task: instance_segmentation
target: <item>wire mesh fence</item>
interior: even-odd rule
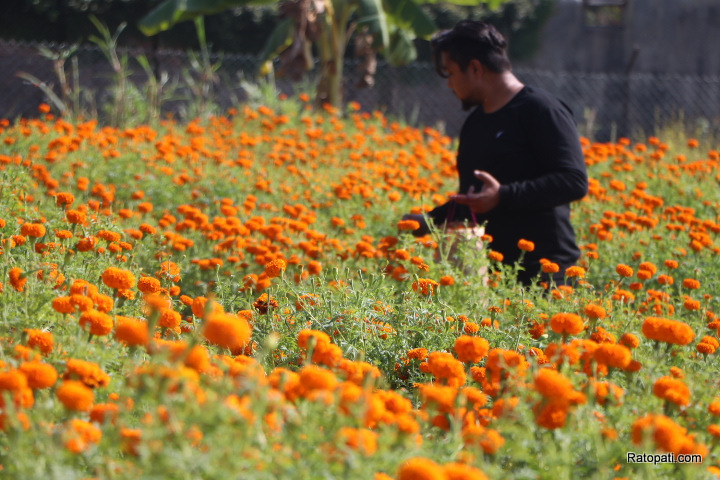
[[[125,104],[139,105],[147,109],[157,108],[157,112],[188,116],[195,114],[199,104],[210,103],[224,109],[235,107],[251,98],[259,67],[257,58],[232,54],[212,55],[210,60],[216,67],[211,77],[204,76],[198,58],[186,52],[161,50],[120,50],[128,59],[122,72],[115,71],[99,47],[86,45],[78,47],[64,62],[48,58],[47,51],[68,53],[69,47],[60,45],[45,45],[46,55],[39,54],[40,45],[0,40],[0,117],[12,119],[37,115],[37,105],[48,100],[48,90],[52,91],[58,98],[104,120],[112,113],[108,111],[120,73],[128,77],[134,97],[124,99]],[[682,124],[684,128],[712,135],[720,134],[720,77],[636,73],[622,74],[554,72],[517,68],[513,71],[525,83],[547,90],[565,102],[573,111],[581,134],[602,141],[619,136],[650,135],[657,127]],[[349,62],[345,67],[344,100],[358,102],[364,110],[379,110],[415,125],[439,127],[452,136],[457,134],[467,113],[462,111],[458,101],[431,64],[419,63],[397,68],[381,62],[378,66],[373,89],[355,87],[360,75],[354,63]],[[295,83],[287,79],[275,79],[275,89],[288,94],[309,91],[310,81]],[[143,69],[139,59],[147,58],[147,67]],[[45,83],[45,88],[38,88],[38,82]]]

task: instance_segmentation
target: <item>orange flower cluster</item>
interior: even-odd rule
[[[687,345],[695,338],[695,334],[689,325],[680,321],[657,317],[647,317],[643,323],[642,328],[643,335],[648,339],[672,344],[683,345]]]

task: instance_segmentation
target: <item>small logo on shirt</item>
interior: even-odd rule
[[[495,139],[500,138],[500,136],[505,132],[502,130],[501,130],[497,132],[495,137],[497,138]]]

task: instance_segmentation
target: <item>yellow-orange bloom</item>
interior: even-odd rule
[[[285,261],[281,259],[275,259],[267,264],[265,268],[265,272],[268,277],[271,278],[279,277],[285,270],[287,266]]]
[[[556,333],[566,335],[564,334],[575,335],[583,331],[584,325],[582,318],[578,315],[570,313],[559,313],[551,316],[550,325],[551,329]]]
[[[632,268],[630,266],[623,264],[618,264],[616,267],[616,271],[620,276],[625,277],[629,277],[633,276],[634,272]]]
[[[417,457],[405,461],[401,465],[397,474],[397,480],[447,480],[444,468],[440,465],[429,459],[421,457]]]
[[[522,239],[520,239],[517,244],[518,248],[521,250],[525,251],[530,252],[534,251],[535,247],[535,246],[534,242],[528,240]]]
[[[247,320],[236,315],[224,313],[216,313],[212,312],[206,317],[203,333],[206,339],[210,342],[223,348],[227,348],[234,351],[244,347],[249,343],[251,335],[250,327]]]
[[[487,354],[489,350],[489,345],[488,341],[481,337],[477,337],[464,335],[456,339],[454,347],[460,361],[466,363],[476,363],[483,359]]]
[[[402,231],[412,231],[417,230],[420,228],[420,224],[418,221],[414,220],[402,220],[397,223],[397,228]]]
[[[690,326],[684,322],[668,319],[656,317],[647,317],[642,326],[642,331],[646,338],[653,340],[674,344],[683,345],[687,345],[695,338],[695,334]]]
[[[135,276],[129,271],[114,267],[109,267],[102,273],[102,280],[105,285],[111,288],[121,290],[132,288],[136,282]]]
[[[69,410],[82,411],[89,411],[91,408],[94,401],[94,394],[92,390],[79,381],[67,380],[57,389],[56,394],[61,403]]]

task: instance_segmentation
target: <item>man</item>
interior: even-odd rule
[[[522,84],[512,73],[503,36],[492,25],[476,21],[462,21],[452,29],[436,35],[431,41],[436,69],[440,75],[448,79],[448,85],[460,100],[465,110],[475,107],[465,121],[460,134],[457,161],[459,180],[459,193],[450,197],[450,201],[429,212],[429,216],[438,227],[448,221],[471,220],[473,211],[479,223],[486,223],[486,232],[493,238],[490,248],[503,254],[505,264],[513,265],[520,258],[519,239],[534,241],[535,249],[524,254],[518,280],[529,285],[541,272],[540,259],[547,259],[559,265],[561,270],[552,278],[559,284],[563,283],[565,269],[575,264],[580,254],[570,220],[570,202],[585,197],[588,183],[584,159],[572,113],[567,106],[544,91]],[[428,228],[422,215],[407,214],[402,218],[416,220],[422,225],[414,234],[419,235],[427,234]]]

